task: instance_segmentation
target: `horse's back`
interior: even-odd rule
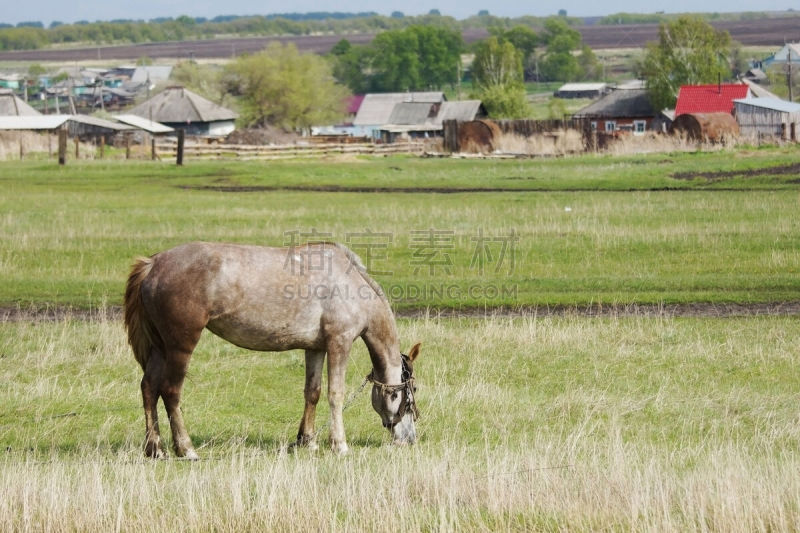
[[[338,332],[349,334],[363,328],[363,307],[370,304],[363,298],[365,279],[353,264],[354,255],[341,246],[323,243],[292,248],[275,248],[236,244],[193,242],[154,255],[151,273],[143,287],[143,298],[151,310],[163,316],[165,320],[179,323],[185,328],[207,328],[217,335],[240,346],[256,350],[323,349],[326,337]]]

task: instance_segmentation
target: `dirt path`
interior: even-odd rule
[[[454,318],[521,317],[577,316],[588,317],[675,317],[718,318],[763,316],[800,316],[800,302],[790,302],[747,304],[717,304],[701,303],[656,305],[650,304],[571,306],[524,306],[513,308],[504,307],[494,308],[438,309],[431,308],[403,309],[395,312],[399,318],[420,318],[431,317]],[[52,307],[33,309],[6,306],[0,308],[0,323],[11,322],[57,322],[67,320],[89,321],[106,320],[121,320],[122,314],[121,307],[117,306],[90,310],[67,307]]]

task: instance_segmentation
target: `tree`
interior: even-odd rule
[[[386,31],[377,35],[370,46],[369,89],[376,91],[404,91],[437,88],[457,82],[463,41],[460,32],[443,27],[416,25],[400,30]]]
[[[542,79],[553,81],[573,81],[581,78],[583,74],[578,59],[572,52],[581,46],[581,37],[578,31],[570,27],[563,18],[551,17],[546,20],[542,40],[547,44],[547,49],[539,67],[539,72]]]
[[[535,50],[538,43],[539,39],[535,32],[526,26],[519,25],[507,30],[499,26],[490,27],[488,32],[502,42],[506,41],[509,42],[520,52],[523,64],[525,79],[533,79],[536,71],[536,63]]]
[[[339,119],[344,115],[345,100],[348,94],[347,89],[335,82],[328,61],[316,55],[300,53],[293,44],[283,45],[273,41],[263,52],[241,57],[227,67],[225,73],[225,85],[228,90],[240,95],[240,121],[245,126],[277,125],[289,129],[307,129],[316,124],[330,123]]]
[[[715,83],[720,77],[728,78],[731,73],[728,61],[731,44],[729,32],[715,30],[712,26],[700,18],[688,16],[682,16],[673,21],[659,24],[659,41],[648,43],[641,68],[646,81],[649,97],[655,109],[674,107],[680,86],[686,84]]]
[[[368,48],[363,46],[353,46],[347,39],[341,39],[330,51],[330,57],[334,79],[339,83],[348,87],[350,91],[356,94],[367,92],[369,80],[365,72],[368,68],[370,55]]]
[[[472,67],[472,75],[477,91],[475,96],[481,100],[491,117],[519,118],[527,115],[529,111],[525,95],[521,54],[509,41],[501,41],[493,35],[478,45]]]

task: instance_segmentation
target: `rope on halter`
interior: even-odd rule
[[[364,382],[368,381],[378,386],[382,395],[392,394],[398,391],[405,391],[405,398],[397,414],[401,417],[405,415],[406,411],[411,411],[414,421],[419,417],[419,411],[413,398],[415,381],[406,362],[406,354],[401,354],[403,357],[402,364],[403,362],[403,376],[408,375],[408,378],[403,381],[399,384],[392,385],[381,382],[374,378],[374,368],[366,377]]]

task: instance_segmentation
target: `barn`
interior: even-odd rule
[[[774,98],[734,99],[736,116],[742,135],[753,138],[772,137],[783,139],[798,140],[798,123],[800,123],[800,104]]]

